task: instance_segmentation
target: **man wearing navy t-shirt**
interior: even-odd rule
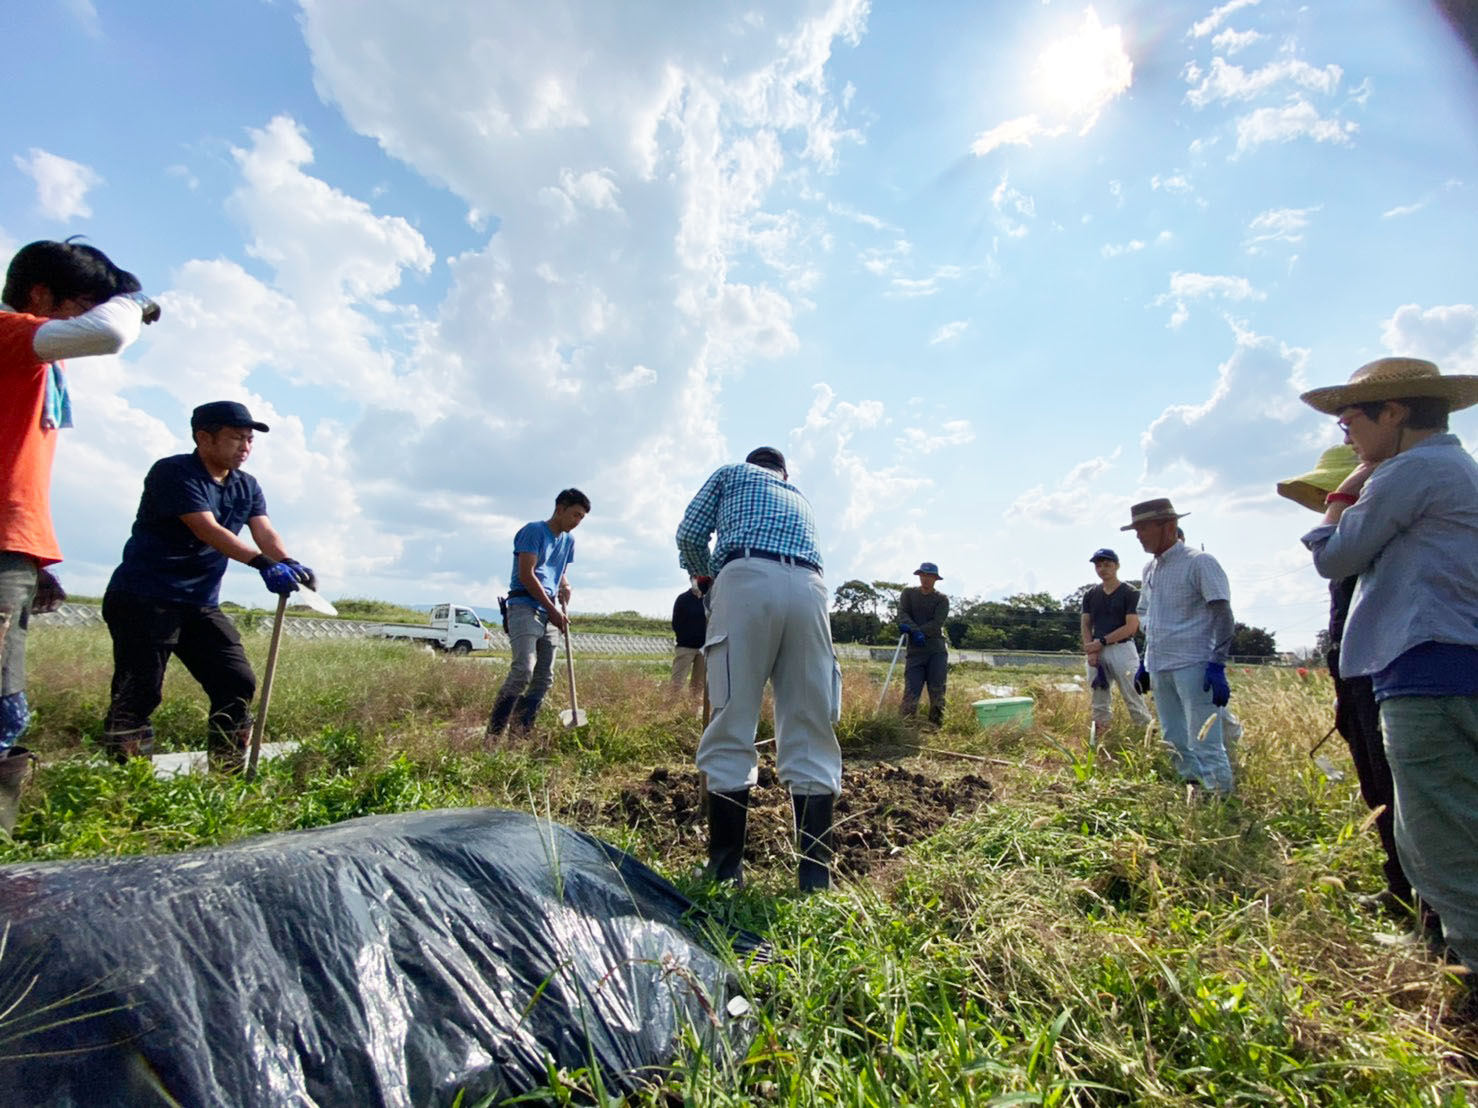
[[[515,535],[507,610],[512,659],[509,674],[496,696],[484,738],[488,744],[501,737],[511,721],[520,732],[532,727],[545,695],[553,683],[553,665],[557,652],[558,634],[567,628],[566,610],[571,592],[566,571],[575,556],[572,532],[592,508],[587,495],[571,487],[558,493],[553,514],[547,521],[529,522]]]
[[[270,521],[259,482],[240,468],[251,453],[254,431],[268,431],[240,402],[216,401],[195,408],[191,421],[195,451],[160,459],[148,472],[132,532],[104,596],[102,613],[112,635],[114,659],[111,702],[104,724],[103,744],[118,761],[152,754],[153,734],[149,719],[159,704],[169,656],[176,655],[205,690],[210,702],[207,747],[211,768],[239,772],[252,727],[250,705],[257,684],[234,624],[218,607],[219,589],[229,560],[244,562],[260,572],[268,590],[281,596],[317,582],[311,570],[290,558]],[[255,545],[237,537],[246,526]]]

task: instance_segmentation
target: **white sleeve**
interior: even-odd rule
[[[117,296],[74,318],[62,320],[50,320],[37,329],[32,343],[38,360],[47,362],[68,358],[115,354],[137,339],[142,325],[142,307],[128,296]]]

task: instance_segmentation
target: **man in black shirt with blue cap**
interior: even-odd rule
[[[238,560],[259,571],[268,590],[281,596],[317,583],[313,572],[290,557],[270,521],[259,482],[240,468],[251,453],[254,431],[268,432],[268,425],[254,420],[244,404],[219,400],[196,407],[190,419],[195,451],[160,459],[147,474],[132,534],[104,595],[103,614],[113,640],[114,662],[111,703],[104,724],[103,746],[119,761],[152,754],[153,732],[148,720],[161,701],[165,671],[170,655],[177,656],[204,689],[210,701],[207,747],[211,768],[239,772],[251,731],[250,705],[257,685],[235,626],[217,604],[227,561]],[[244,525],[255,545],[237,537]]]

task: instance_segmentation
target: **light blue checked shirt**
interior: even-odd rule
[[[1212,660],[1224,660],[1230,643],[1213,643],[1215,620],[1209,606],[1210,602],[1230,600],[1229,581],[1215,557],[1203,551],[1191,549],[1181,540],[1146,565],[1137,610],[1146,634],[1145,668],[1152,673],[1204,664]]]
[[[1430,642],[1478,647],[1478,464],[1455,435],[1444,433],[1426,439],[1378,465],[1353,504],[1344,511],[1337,525],[1321,524],[1302,537],[1320,574],[1333,580],[1359,574],[1342,639],[1339,668],[1342,676],[1375,675],[1413,647]]]
[[[748,548],[799,558],[821,567],[823,562],[817,549],[815,520],[810,504],[797,488],[771,470],[748,462],[719,467],[708,479],[687,507],[676,534],[681,566],[692,575],[711,576],[731,553]],[[710,556],[709,539],[716,531],[717,538]]]

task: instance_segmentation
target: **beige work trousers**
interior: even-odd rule
[[[705,679],[705,664],[702,648],[676,646],[674,655],[671,673],[671,684],[674,692],[678,691],[686,681],[690,692],[696,696],[701,690]]]
[[[757,782],[756,734],[766,681],[774,692],[777,771],[780,782],[795,795],[839,794],[841,786],[841,753],[833,725],[840,717],[841,677],[830,634],[828,591],[820,574],[801,566],[745,557],[728,563],[714,582],[704,651],[712,716],[697,749],[697,767],[706,774],[710,791],[729,792],[751,787]]]

